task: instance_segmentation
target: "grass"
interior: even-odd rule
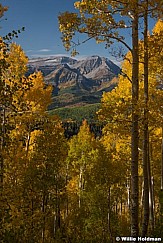
[[[89,122],[96,120],[97,120],[96,112],[100,109],[100,103],[95,103],[97,104],[92,104],[81,106],[70,107],[66,107],[54,109],[49,111],[49,114],[53,115],[54,114],[58,115],[61,119],[62,121],[73,120],[80,122],[84,119],[85,119]]]

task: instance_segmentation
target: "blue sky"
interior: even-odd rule
[[[8,19],[1,22],[1,36],[13,30],[16,30],[24,26],[25,28],[25,32],[21,33],[16,41],[16,42],[20,44],[28,56],[43,55],[66,53],[62,45],[60,38],[60,33],[58,29],[58,22],[57,17],[59,13],[64,11],[73,9],[73,1],[67,0],[1,0],[3,5],[9,6],[9,10],[6,12],[4,17]]]
[[[26,31],[20,34],[18,39],[15,39],[16,42],[21,45],[23,49],[28,57],[33,57],[53,55],[68,55],[64,48],[60,39],[61,35],[58,28],[58,21],[57,17],[59,13],[66,11],[74,11],[74,5],[75,0],[1,0],[0,2],[4,5],[9,7],[9,8],[0,24],[1,28],[0,31],[2,36],[3,36],[13,30],[16,30],[24,26]],[[96,42],[92,40],[83,45],[79,49],[80,56],[99,55],[104,56],[114,60],[111,56],[109,50],[105,50],[105,44],[96,44]],[[131,39],[130,35],[126,34],[127,39],[130,44]],[[7,20],[4,19],[7,18]]]

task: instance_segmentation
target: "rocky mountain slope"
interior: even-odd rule
[[[92,56],[81,60],[77,60],[69,57],[59,56],[53,57],[41,58],[37,58],[29,60],[28,67],[28,74],[37,71],[42,71],[45,79],[45,83],[53,86],[53,100],[52,104],[50,108],[74,105],[79,105],[87,103],[96,103],[100,101],[101,97],[103,91],[108,91],[115,87],[117,81],[117,77],[120,71],[120,68],[108,59],[103,57],[96,56]]]

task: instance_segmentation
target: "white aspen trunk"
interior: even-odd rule
[[[151,182],[151,185],[149,189],[149,221],[151,230],[153,233],[154,227],[154,212],[153,197],[153,192],[152,188],[153,186],[153,182]]]
[[[140,205],[142,209],[143,206],[143,202],[144,194],[144,181],[142,181],[141,195]]]
[[[108,193],[108,213],[107,217],[108,221],[108,231],[110,235],[110,239],[112,243],[113,241],[113,239],[111,225],[111,189],[109,186]]]
[[[29,131],[27,136],[26,147],[26,156],[28,156],[29,148],[30,144],[31,132]]]
[[[55,211],[54,219],[53,232],[53,236],[55,239],[56,231],[56,224],[57,216],[56,218],[56,213]]]
[[[144,181],[142,177],[142,181],[141,185],[142,183],[141,188],[141,192],[140,205],[140,211],[141,209],[140,214],[140,223],[142,223],[143,215],[143,207],[144,193]]]
[[[0,194],[2,197],[3,187],[4,171],[4,162],[3,155],[2,155],[4,147],[5,141],[5,131],[6,115],[6,111],[5,107],[3,107],[2,112],[2,118],[1,129],[2,133],[1,138],[1,145],[0,150],[1,148],[0,154],[1,152],[0,157]]]
[[[144,237],[147,235],[149,222],[149,186],[151,178],[149,159],[149,145],[148,116],[148,103],[149,97],[148,99],[149,94],[148,87],[148,0],[146,0],[145,5],[146,5],[144,11],[144,103],[145,107],[144,108],[143,127],[143,167],[144,187],[144,192],[143,209],[144,209],[143,213],[142,232],[142,237]]]
[[[67,192],[66,199],[66,218],[68,216],[69,210],[69,199],[68,194]],[[66,172],[66,187],[67,189],[68,181],[68,170],[69,168],[67,163]]]
[[[81,198],[82,184],[82,180],[83,174],[82,176],[83,172],[83,169],[81,165],[79,173],[79,197],[78,204],[80,209],[81,205]]]
[[[163,126],[162,128],[162,138],[161,151],[161,190],[163,190]]]
[[[129,210],[130,208],[130,180],[128,177],[127,182],[127,204]]]
[[[1,134],[0,154],[0,205],[1,203],[0,208],[0,238],[3,239],[3,235],[2,230],[4,227],[3,220],[4,216],[3,205],[3,199],[4,183],[4,161],[3,154],[5,143],[5,129],[6,117],[5,106],[2,110],[2,120],[1,129],[2,135]]]
[[[150,233],[152,233],[153,235],[155,222],[154,217],[154,180],[153,182],[154,178],[151,176],[150,161],[150,157],[149,155],[148,164],[149,164],[148,171],[149,177],[148,175],[149,179],[149,219]]]
[[[45,243],[45,194],[43,194],[42,206],[43,220],[42,234],[42,243]]]
[[[138,13],[138,0],[137,0],[134,5],[135,9],[133,9],[132,30],[132,119],[131,140],[131,202],[130,200],[131,204],[130,210],[131,214],[131,236],[134,237],[138,237],[139,235],[139,217],[138,219],[139,211],[139,194],[138,175],[139,153],[138,149],[139,143],[139,126],[138,122],[139,118],[137,107],[139,96],[139,55],[138,34],[138,22],[139,18]]]

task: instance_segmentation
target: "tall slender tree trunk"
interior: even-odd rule
[[[153,178],[150,164],[150,161],[153,161],[152,147],[152,143],[153,142],[149,143],[149,165],[150,169],[149,174],[150,172],[149,178],[151,178],[151,180],[149,180],[149,212],[150,210],[149,215],[149,219],[151,234],[154,232],[155,220],[155,203],[154,186],[154,176]]]
[[[163,125],[162,127],[162,138],[161,151],[161,190],[163,190]]]
[[[42,225],[42,243],[45,243],[45,212],[46,208],[45,210],[46,204],[46,197],[45,192],[43,192],[42,207],[43,220]]]
[[[153,194],[154,190],[153,189],[154,185],[153,181],[153,177],[151,177],[151,173],[149,172],[150,173],[149,176],[150,180],[149,181],[149,219],[150,233],[153,234],[154,230],[155,221],[154,216],[154,192]]]
[[[129,178],[131,177],[127,178],[127,206],[129,211],[130,209],[130,197],[131,191],[130,193],[131,189],[130,191],[131,183],[131,178]]]
[[[163,199],[162,201],[163,195],[163,125],[162,128],[162,137],[161,152],[161,189],[159,194],[160,206],[160,224],[162,224],[163,222]]]
[[[4,164],[3,153],[5,142],[5,131],[6,115],[6,110],[4,106],[2,109],[1,117],[2,115],[1,131],[1,138],[0,153],[0,195],[2,194],[3,188],[4,171]]]
[[[84,167],[80,166],[79,177],[79,197],[78,201],[79,209],[81,206],[81,195],[83,188],[83,168]]]
[[[110,241],[113,242],[113,239],[111,225],[111,188],[109,185],[108,194],[108,230],[110,237]]]
[[[140,203],[140,222],[142,225],[143,213],[143,206],[144,202],[143,204],[144,196],[144,180],[141,176],[142,179],[141,184],[141,190]]]
[[[29,129],[27,137],[26,146],[26,156],[28,156],[30,143],[31,136],[31,132],[30,129]]]
[[[2,115],[1,132],[1,139],[0,143],[1,141],[0,148],[0,239],[3,239],[3,226],[4,228],[3,224],[4,212],[4,203],[3,199],[4,195],[3,196],[4,186],[4,161],[3,154],[5,143],[5,134],[6,130],[5,132],[6,116],[6,110],[4,106],[2,109]]]
[[[54,238],[56,238],[57,232],[60,228],[61,230],[61,217],[60,202],[60,197],[59,186],[58,182],[59,184],[59,179],[57,175],[56,176],[56,188],[55,186],[56,194],[56,202],[55,209],[54,224]]]
[[[69,199],[68,192],[66,189],[66,212],[65,216],[67,217],[69,212]],[[68,178],[69,174],[68,176],[69,171],[68,173],[69,168],[67,163],[66,172],[66,187],[67,189],[68,182]]]
[[[138,115],[138,111],[137,107],[139,95],[139,82],[138,78],[139,70],[139,61],[138,40],[138,1],[136,1],[135,7],[135,11],[133,11],[132,32],[132,44],[133,48],[132,53],[133,58],[132,69],[132,121],[131,142],[131,236],[134,237],[138,237],[139,233],[138,217],[139,213],[139,196],[138,175],[138,165],[139,155],[138,148],[139,138]]]
[[[144,12],[144,116],[143,123],[144,121],[143,128],[143,167],[144,187],[144,194],[143,207],[144,211],[143,215],[142,232],[142,237],[145,237],[148,231],[149,217],[149,180],[151,180],[151,178],[149,178],[150,173],[149,162],[148,157],[149,159],[149,144],[148,125],[148,101],[149,97],[148,92],[148,0],[146,0],[146,4]]]

